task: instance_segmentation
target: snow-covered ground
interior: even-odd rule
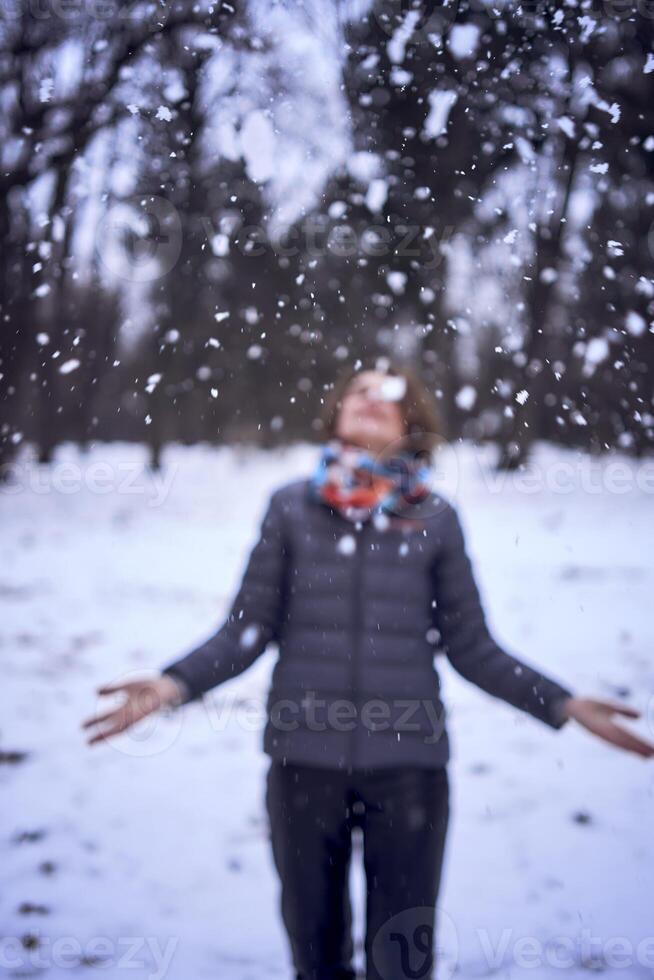
[[[89,749],[79,723],[98,709],[97,685],[157,669],[188,650],[218,626],[235,589],[270,489],[312,469],[317,449],[306,444],[277,452],[171,447],[159,483],[148,473],[140,446],[98,445],[86,456],[66,445],[50,468],[37,468],[25,446],[12,483],[0,489],[0,647],[2,663],[0,868],[0,974],[57,977],[97,975],[176,980],[291,980],[290,962],[278,912],[278,889],[266,836],[263,790],[267,759],[260,749],[263,702],[275,650],[268,651],[250,670],[193,706]],[[573,724],[558,733],[471,687],[440,658],[452,740],[452,817],[442,893],[439,976],[586,977],[589,966],[616,977],[652,978],[654,966],[654,765],[601,743]],[[632,729],[654,738],[654,649],[652,532],[654,464],[613,456],[597,460],[542,446],[534,457],[531,480],[492,474],[487,452],[468,446],[447,455],[436,485],[459,506],[492,630],[506,647],[584,694],[624,699],[644,712]],[[352,867],[357,937],[361,937],[363,879],[358,856]],[[552,947],[568,936],[568,953]]]

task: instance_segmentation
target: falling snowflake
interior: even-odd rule
[[[407,386],[406,381],[403,377],[389,376],[384,379],[376,390],[376,394],[379,399],[383,401],[401,401],[406,394]]]
[[[567,116],[563,116],[556,120],[559,128],[569,139],[573,139],[575,135],[575,126],[574,121]]]
[[[386,274],[386,280],[389,286],[395,295],[400,295],[404,292],[407,279],[407,274],[397,271],[392,271]]]
[[[80,365],[79,359],[72,358],[65,362],[60,365],[59,370],[60,374],[67,374],[77,369]]]
[[[473,24],[455,24],[450,31],[447,40],[447,45],[452,55],[456,60],[460,60],[472,57],[475,53],[479,43],[481,31],[479,27]]]
[[[436,138],[442,135],[446,130],[450,112],[456,102],[458,97],[456,92],[451,90],[437,90],[429,93],[430,112],[425,121],[424,126],[425,133],[428,137]]]
[[[250,624],[244,628],[239,639],[239,646],[243,649],[252,649],[256,644],[261,633],[261,627],[257,624]]]
[[[608,342],[605,338],[597,337],[591,339],[588,343],[586,351],[586,361],[590,364],[595,365],[600,363],[608,357],[609,351],[609,346]]]
[[[52,78],[45,78],[41,80],[39,88],[39,101],[42,103],[46,103],[52,100],[53,89],[54,83]]]
[[[380,531],[384,531],[387,530],[390,524],[390,519],[387,513],[381,512],[377,512],[373,517],[373,523],[376,529]]]
[[[211,248],[214,255],[220,257],[226,256],[229,252],[229,237],[225,234],[216,234],[211,240]]]
[[[386,181],[380,178],[376,178],[370,181],[365,198],[366,205],[370,211],[377,212],[381,211],[386,201],[388,194],[388,186]]]
[[[644,318],[635,311],[632,310],[627,313],[625,320],[625,326],[628,332],[633,336],[641,336],[646,330],[647,324]]]
[[[356,551],[356,541],[353,535],[347,534],[342,536],[337,543],[337,550],[340,554],[350,556]]]
[[[475,389],[472,385],[464,385],[458,392],[455,397],[455,400],[458,407],[465,411],[468,411],[472,409],[477,399],[477,393]]]

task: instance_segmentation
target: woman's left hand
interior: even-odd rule
[[[563,703],[563,710],[567,717],[574,719],[585,728],[611,744],[646,758],[654,757],[654,746],[616,723],[613,719],[616,714],[635,719],[642,715],[635,709],[616,703],[588,698],[570,697]]]

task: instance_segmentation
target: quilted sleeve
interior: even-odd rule
[[[560,729],[567,720],[561,710],[564,700],[572,695],[571,691],[532,665],[510,654],[497,643],[489,631],[480,595],[466,547],[461,523],[455,508],[449,505],[444,519],[446,523],[441,550],[433,566],[433,594],[435,602],[435,624],[439,631],[446,655],[456,671],[468,680],[488,693],[507,702],[553,728]]]
[[[242,673],[263,653],[268,643],[277,639],[283,615],[285,570],[287,553],[281,503],[276,490],[271,497],[260,525],[258,539],[251,550],[238,590],[227,616],[215,633],[199,646],[187,654],[164,667],[161,671],[182,682],[184,702],[196,699],[219,684]]]

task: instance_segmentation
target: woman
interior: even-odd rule
[[[230,613],[217,632],[191,653],[164,668],[159,678],[103,687],[99,693],[123,692],[127,698],[119,708],[85,721],[93,744],[118,733],[162,705],[182,705],[246,669],[273,640],[280,647],[268,699],[263,748],[270,757],[265,799],[274,861],[281,880],[281,911],[298,980],[343,980],[354,977],[348,873],[352,827],[362,827],[367,891],[365,944],[367,980],[397,980],[432,976],[435,919],[449,812],[447,763],[449,747],[434,656],[442,650],[459,673],[481,688],[557,730],[572,718],[607,742],[649,757],[654,748],[614,723],[614,714],[636,719],[639,712],[621,705],[577,696],[566,687],[503,650],[489,633],[455,507],[428,488],[429,462],[439,431],[434,401],[414,374],[385,360],[344,372],[334,387],[324,415],[326,437],[314,475],[284,484],[273,492]]]

